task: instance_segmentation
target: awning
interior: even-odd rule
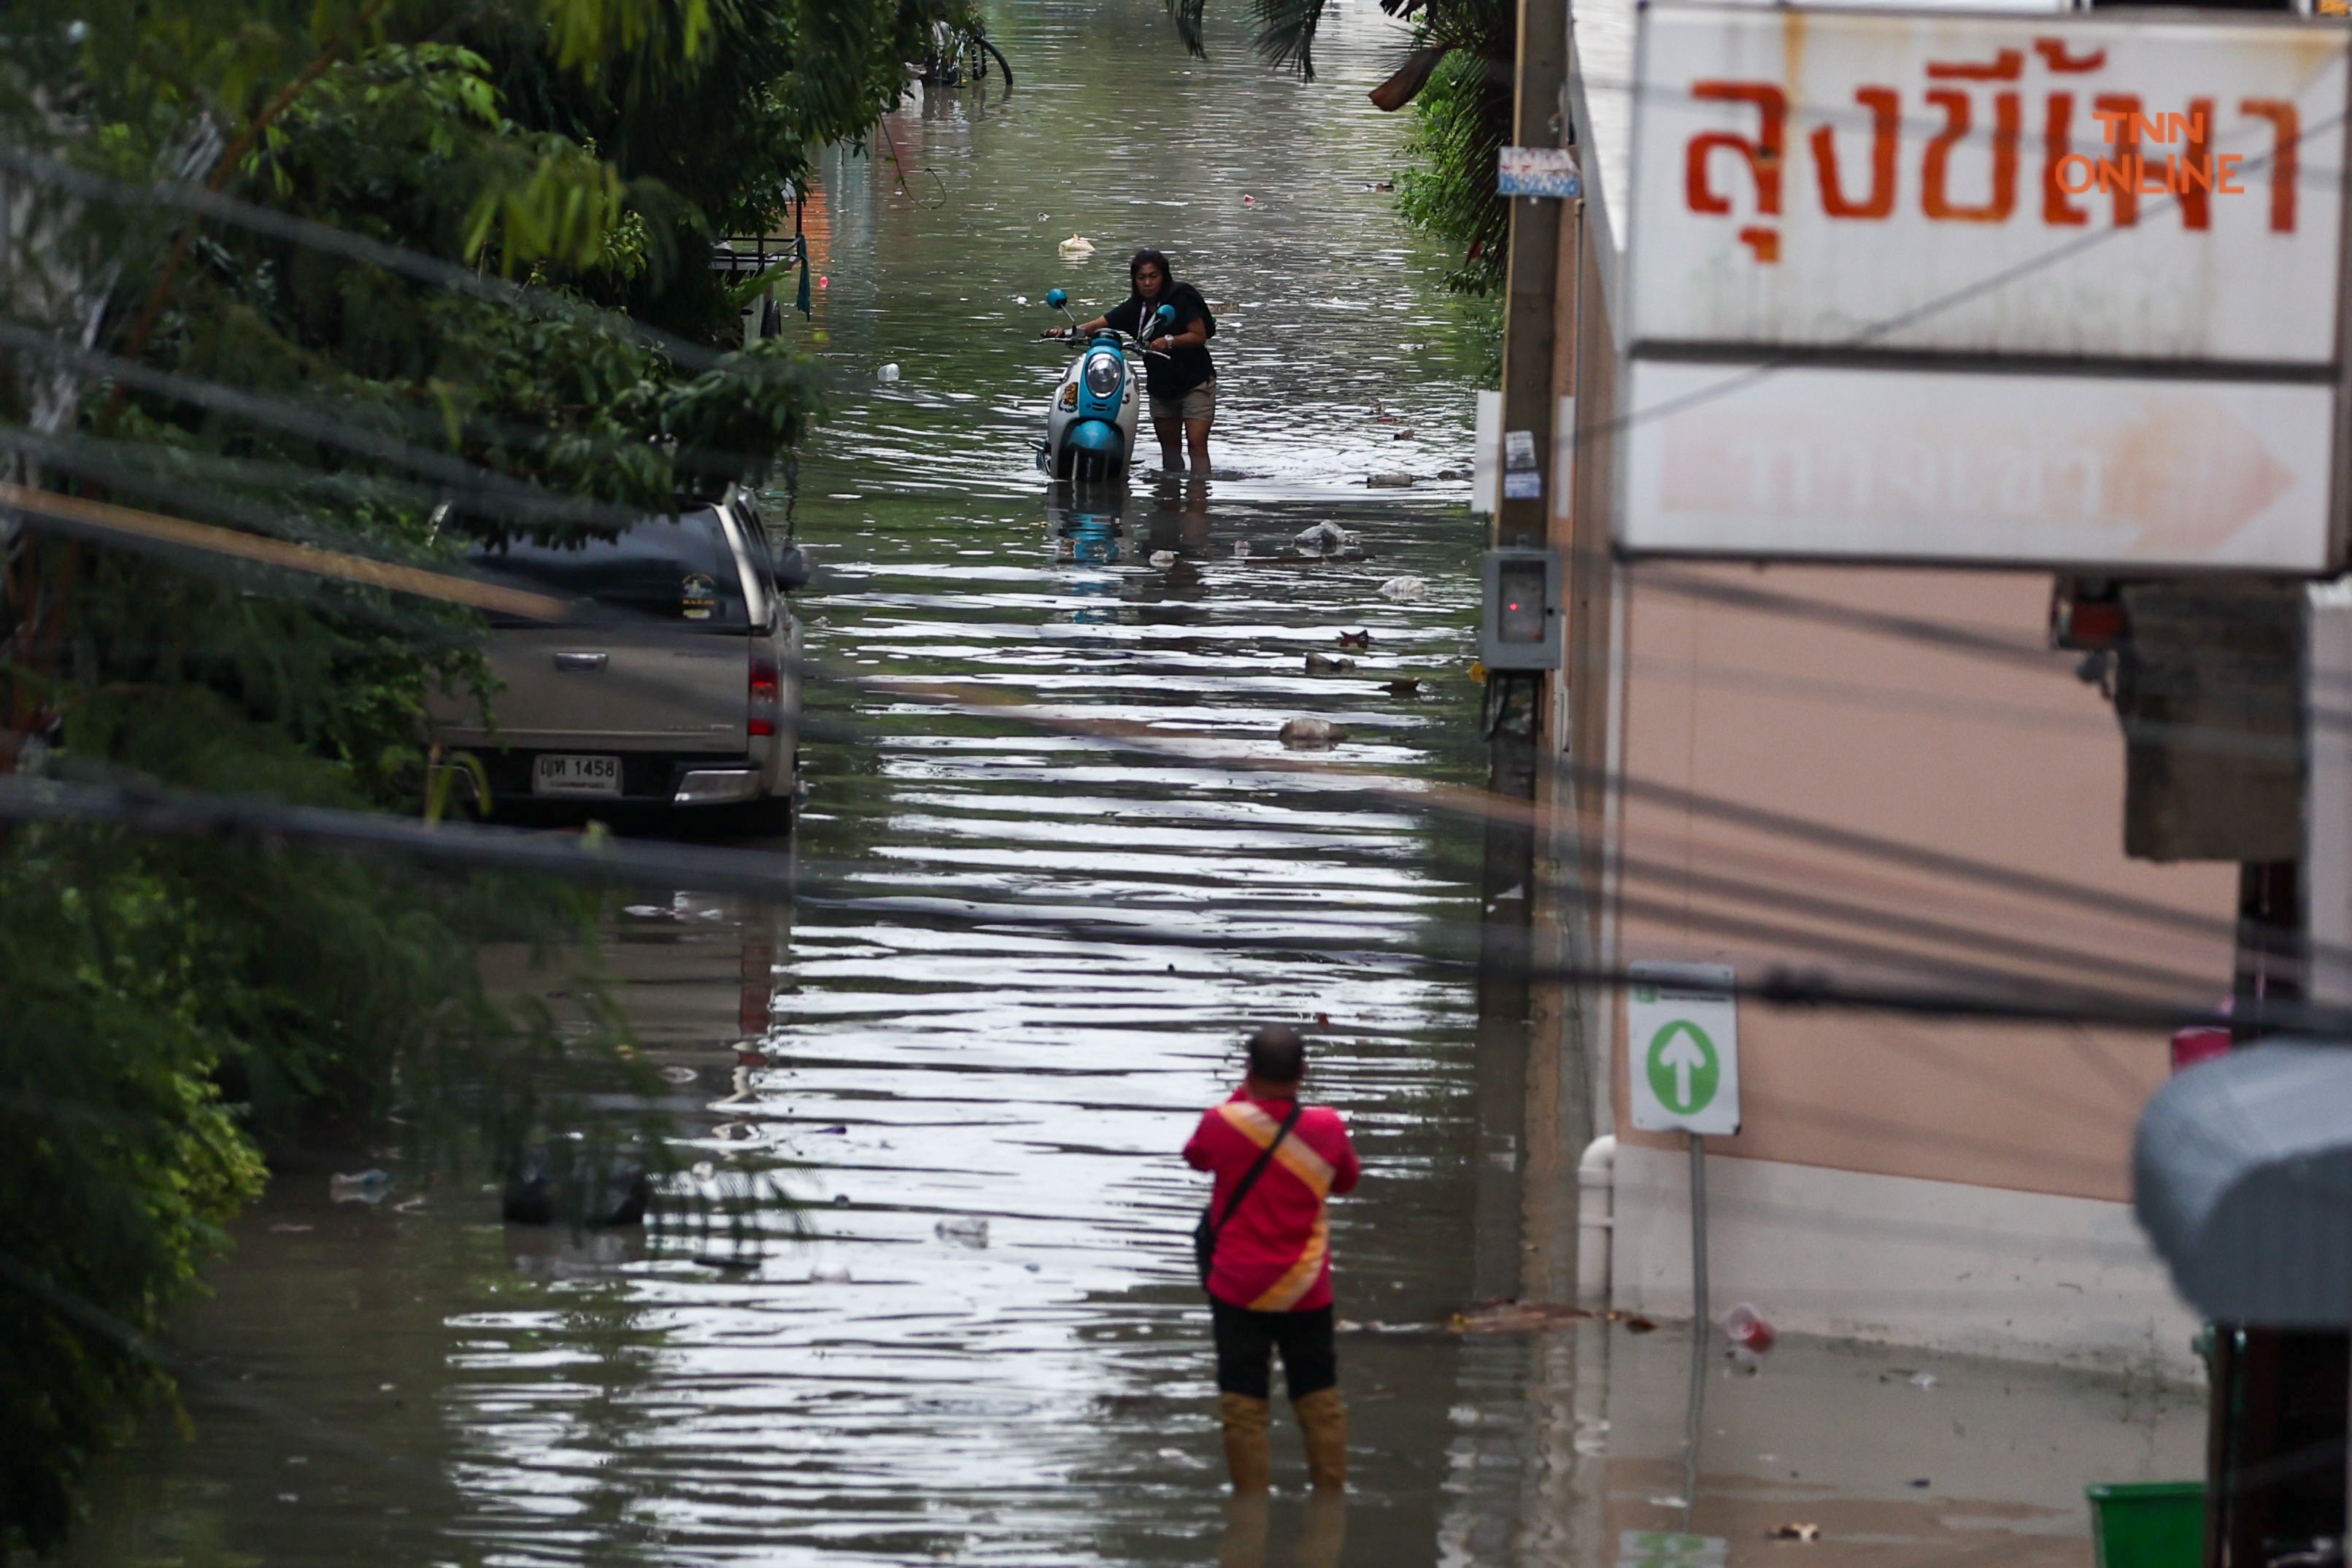
[[[2202,1063],[2172,1079],[2147,1104],[2135,1136],[2134,1183],[2137,1215],[2185,1299],[2211,1319],[2278,1326],[2352,1326],[2352,1043],[2298,1040],[2263,1043]]]

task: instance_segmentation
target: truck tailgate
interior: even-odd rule
[[[467,703],[443,708],[453,743],[537,749],[597,748],[743,754],[747,747],[750,640],[742,635],[656,629],[506,628],[493,633],[488,655],[492,674],[504,687],[491,696],[488,727]]]

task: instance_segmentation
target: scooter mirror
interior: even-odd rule
[[[1058,309],[1066,306],[1068,297],[1065,289],[1055,288],[1049,291],[1044,299],[1049,308]]]
[[[1172,325],[1175,319],[1175,313],[1171,306],[1162,305],[1156,310],[1154,319],[1156,326],[1164,327]]]

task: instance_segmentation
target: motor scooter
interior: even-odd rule
[[[1118,330],[1105,329],[1091,334],[1057,384],[1048,408],[1045,442],[1038,448],[1037,465],[1054,480],[1082,484],[1123,483],[1128,476],[1143,392],[1139,367],[1129,364]],[[1176,316],[1171,306],[1161,305],[1147,321],[1138,343],[1138,351],[1152,335],[1172,329]],[[1068,317],[1066,291],[1056,287],[1045,295],[1046,305]]]

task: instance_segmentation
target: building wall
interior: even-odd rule
[[[2122,856],[2123,745],[2108,704],[2043,637],[2047,575],[1650,564],[1623,572],[1618,959],[1689,958],[1816,970],[1908,993],[2062,988],[2206,1007],[2229,988],[2235,867],[2147,864]],[[2139,1107],[2168,1070],[2161,1031],[1950,1019],[1869,1010],[1777,1009],[1748,1002],[1739,1015],[1742,1131],[1709,1144],[1725,1173],[1715,1197],[1718,1303],[1755,1295],[1768,1315],[1818,1332],[2055,1360],[2147,1359],[2180,1367],[2185,1321],[2128,1218],[2128,1147]],[[1656,1312],[1688,1310],[1688,1249],[1681,1137],[1636,1134],[1627,1122],[1622,1019],[1605,1030],[1621,1149],[1616,1282],[1622,1302]]]

